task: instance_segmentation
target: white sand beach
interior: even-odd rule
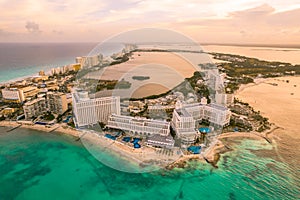
[[[49,127],[47,127],[43,125],[38,125],[27,123],[26,124],[17,122],[15,121],[1,121],[0,124],[0,126],[11,127],[11,128],[19,126],[21,124],[20,128],[24,128],[31,129],[44,132],[50,132],[54,131],[56,132],[65,134],[74,136],[75,137],[79,137],[80,133],[77,130],[66,125],[57,124],[53,126]]]

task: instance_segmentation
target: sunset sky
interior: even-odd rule
[[[91,0],[87,1],[77,0],[0,0],[0,42],[98,42],[118,33],[134,29],[143,28],[165,28],[177,31],[191,37],[195,40],[204,43],[234,43],[279,44],[300,44],[300,0],[267,0],[263,1],[259,0],[236,1],[222,0],[105,0]]]

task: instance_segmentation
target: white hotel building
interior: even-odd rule
[[[119,115],[120,113],[120,97],[109,97],[95,98],[93,99],[89,98],[88,94],[89,93],[85,92],[80,91],[82,92],[76,92],[72,93],[72,96],[74,120],[76,127],[80,127],[85,126],[97,124],[99,122],[107,123],[108,120],[110,115],[115,114]]]
[[[179,102],[179,107],[173,111],[172,126],[176,132],[177,136],[183,140],[183,143],[192,143],[195,139],[197,135],[196,125],[196,121],[206,120],[215,125],[220,126],[227,126],[230,122],[231,113],[229,109],[223,106],[213,103],[208,105],[199,103],[190,104],[186,104],[182,105]]]
[[[107,127],[111,128],[120,129],[124,131],[128,132],[133,135],[145,136],[150,136],[156,134],[158,134],[162,136],[168,136],[170,132],[170,123],[166,121],[157,120],[142,118],[137,118],[129,116],[117,115],[112,114],[110,117],[107,124]]]
[[[185,109],[193,118],[193,119],[197,121],[206,120],[213,124],[220,126],[224,126],[228,125],[230,121],[231,113],[229,109],[221,105],[213,103],[205,105],[204,105],[200,103],[195,103],[193,104],[187,104],[182,107],[182,109]]]

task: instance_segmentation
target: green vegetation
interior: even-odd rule
[[[96,92],[104,90],[123,89],[127,89],[131,87],[131,83],[122,79],[122,80],[118,82],[117,80],[99,80],[89,79],[89,80],[85,82],[87,83],[86,85],[87,87],[94,88],[96,84],[95,92]]]
[[[254,79],[253,78],[244,76],[245,77],[236,77],[232,78],[234,77],[229,78],[230,82],[228,83],[227,84],[225,88],[227,93],[232,93],[237,90],[238,90],[240,85],[243,84],[253,83],[254,81]]]
[[[105,129],[106,124],[102,122],[99,122],[99,125],[103,131],[104,127]]]
[[[148,99],[154,99],[162,97],[167,95],[172,92],[171,91],[170,89],[168,92],[167,90],[167,92],[156,95],[151,95],[146,97],[140,98],[130,98],[129,101],[134,101]]]
[[[150,77],[148,76],[133,76],[132,79],[135,80],[143,81],[144,80],[150,79]]]
[[[270,129],[270,124],[268,120],[269,119],[262,116],[261,115],[259,111],[255,111],[249,104],[241,101],[235,98],[234,101],[234,105],[230,107],[231,112],[237,114],[232,116],[230,121],[230,125],[223,130],[225,132],[231,131],[236,128],[240,131],[250,131],[254,130],[260,132]]]
[[[68,108],[63,114],[59,114],[56,119],[58,121],[56,122],[61,122],[63,117],[64,116],[68,113],[72,111],[72,108]]]
[[[250,58],[243,56],[227,54],[219,53],[211,53],[214,57],[216,59],[227,61],[229,63],[220,63],[218,67],[220,72],[226,73],[230,82],[226,85],[226,93],[232,93],[238,89],[241,84],[253,83],[254,81],[253,79],[257,77],[267,78],[272,77],[277,77],[287,75],[295,75],[300,74],[300,65],[291,65],[290,63],[276,62],[263,61],[255,58]]]
[[[127,81],[126,81],[123,79],[117,83],[115,87],[115,89],[127,89],[131,87],[131,83]]]
[[[203,53],[203,51],[196,51],[190,50],[174,49],[136,49],[131,52],[173,52],[182,53],[180,52],[184,53],[182,52],[193,53]]]
[[[4,116],[1,116],[0,119],[0,121],[2,121],[6,119]]]
[[[45,113],[45,115],[43,117],[44,120],[50,121],[55,119],[55,116],[50,112],[49,112]]]
[[[68,123],[67,124],[67,125],[73,128],[75,128],[75,125],[73,121],[72,121]]]
[[[116,61],[111,62],[110,65],[110,66],[113,65],[119,64],[125,62],[129,60],[129,56],[130,57],[132,53],[130,52],[125,54],[121,57],[118,57],[114,60]]]
[[[229,61],[229,63],[221,63],[220,66],[224,69],[228,76],[235,77],[242,77],[246,76],[251,77],[257,77],[258,75],[262,75],[262,77],[276,77],[284,75],[293,71],[296,73],[294,74],[300,74],[300,65],[291,65],[290,63],[276,62],[263,61],[255,58],[250,58],[243,56],[227,54],[217,53],[212,53],[215,59]]]

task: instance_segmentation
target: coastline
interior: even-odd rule
[[[73,136],[78,138],[80,135],[80,131],[79,133],[76,129],[70,128],[72,127],[66,126],[56,125],[50,128],[48,128],[43,125],[37,125],[31,124],[33,125],[25,124],[19,125],[22,124],[15,121],[0,121],[0,126],[4,127],[8,127],[12,128],[14,127],[30,129],[44,132],[49,133],[54,132],[52,131],[64,134]],[[19,126],[21,127],[18,127]]]
[[[283,154],[285,155],[274,155],[280,157],[280,160],[287,160],[283,157],[291,157],[285,151],[289,144],[293,144],[298,147],[300,144],[299,140],[293,140],[293,138],[296,139],[300,137],[299,134],[295,137],[294,131],[290,129],[293,132],[286,131],[287,127],[287,124],[283,125],[277,122],[281,119],[280,118],[274,121],[273,118],[272,113],[266,112],[258,106],[250,102],[247,98],[247,89],[256,90],[256,87],[263,85],[274,87],[270,85],[270,83],[279,82],[286,83],[286,80],[293,79],[299,79],[300,81],[300,76],[283,76],[285,77],[267,78],[261,78],[255,79],[253,83],[242,85],[240,87],[235,93],[235,96],[240,98],[251,105],[255,110],[260,110],[264,116],[266,116],[269,118],[272,125],[270,129],[260,133],[255,131],[247,132],[232,132],[224,133],[218,136],[215,143],[204,152],[204,156],[207,161],[216,167],[221,155],[227,152],[232,150],[226,144],[225,140],[229,138],[235,139],[238,138],[248,138],[258,140],[265,140],[269,143],[274,143],[274,147],[276,151],[276,154]],[[287,162],[293,165],[299,165],[300,161],[296,159],[296,162]],[[271,108],[273,104],[269,105],[268,103],[263,106]],[[294,120],[294,124],[297,124],[297,116]],[[296,152],[295,152],[292,157],[296,157]],[[293,83],[289,83],[291,87],[293,87]],[[262,94],[268,91],[260,91]],[[256,96],[257,100],[260,97]],[[293,121],[289,122],[293,124]],[[278,149],[282,149],[281,151]]]
[[[64,126],[59,125],[48,128],[42,125],[34,125],[22,124],[21,127],[19,122],[13,121],[1,121],[0,126],[5,127],[13,128],[15,127],[35,130],[43,132],[48,133],[54,132],[72,136],[81,141],[86,148],[93,154],[92,148],[97,145],[98,150],[102,148],[105,152],[109,148],[109,153],[113,154],[122,159],[127,161],[133,165],[137,165],[140,167],[153,165],[159,167],[163,167],[167,166],[171,162],[178,159],[177,155],[172,156],[159,154],[155,148],[148,146],[142,145],[141,149],[136,149],[130,146],[119,141],[112,140],[105,137],[97,134],[91,131],[81,131],[74,129],[70,127]]]
[[[293,134],[287,134],[287,124],[282,124],[278,123],[281,118],[280,117],[274,121],[272,113],[266,111],[257,105],[256,101],[259,101],[259,94],[263,94],[271,89],[279,89],[280,85],[283,87],[279,91],[285,91],[288,83],[291,88],[295,88],[293,82],[287,83],[286,80],[300,79],[300,76],[287,76],[289,77],[266,78],[256,79],[254,83],[243,85],[239,88],[235,94],[236,97],[250,104],[256,110],[260,110],[263,115],[269,118],[271,123],[273,124],[271,129],[261,133],[255,132],[234,132],[224,133],[216,138],[216,141],[209,146],[205,151],[197,155],[182,155],[175,157],[162,156],[157,153],[155,148],[142,145],[142,149],[135,149],[121,142],[112,140],[96,134],[85,134],[81,131],[77,130],[66,125],[57,124],[52,127],[48,128],[42,125],[27,124],[23,124],[20,127],[20,122],[12,121],[1,121],[0,126],[24,128],[46,132],[48,133],[55,132],[72,136],[78,139],[85,140],[100,146],[98,148],[105,148],[109,146],[110,151],[118,156],[127,160],[134,164],[142,165],[153,164],[169,169],[176,167],[183,168],[185,167],[187,161],[192,160],[198,160],[201,162],[206,162],[212,164],[212,166],[216,167],[221,155],[226,152],[232,150],[223,142],[228,138],[248,138],[262,140],[262,139],[266,140],[270,143],[274,141],[275,145],[278,145],[277,154],[279,151],[281,155],[279,156],[283,161],[285,156],[291,157],[285,154],[284,149],[287,148],[287,144],[293,144],[297,145],[299,144],[297,140],[293,140],[295,137],[295,129],[290,130]],[[258,90],[256,95],[248,95],[247,91],[256,91],[256,87],[264,87],[264,90]],[[265,103],[263,107],[267,108],[275,104],[271,104]],[[274,86],[269,83],[279,82],[279,86]],[[298,164],[300,161],[296,160],[293,164]],[[255,97],[256,100],[250,99]],[[295,116],[294,120],[298,118]],[[297,124],[296,120],[294,123]]]
[[[272,121],[272,112],[271,114],[266,111],[262,110],[262,114],[270,118],[272,123],[276,125],[274,129],[263,133],[253,132],[245,133],[247,132],[233,132],[225,133],[217,137],[217,139],[202,153],[198,155],[184,155],[176,158],[176,159],[164,156],[160,157],[157,153],[155,149],[147,146],[147,147],[143,145],[141,149],[134,149],[134,148],[117,141],[113,141],[102,136],[94,134],[85,134],[80,131],[72,128],[66,125],[57,124],[52,127],[48,128],[42,125],[33,125],[23,124],[19,127],[46,132],[48,133],[55,132],[73,136],[79,139],[83,139],[89,142],[99,145],[99,148],[108,148],[109,146],[110,151],[131,162],[141,165],[148,163],[154,163],[166,168],[175,167],[184,167],[186,162],[192,159],[196,159],[200,161],[206,161],[216,167],[221,154],[231,150],[228,146],[222,142],[222,139],[231,138],[241,138],[266,139],[267,135],[271,137],[271,140],[276,139],[276,142],[280,142],[283,138],[282,134],[277,134],[277,122]],[[299,76],[285,77],[255,79],[254,83],[243,85],[236,91],[235,95],[243,99],[257,110],[256,105],[252,105],[242,93],[247,92],[250,88],[259,87],[263,84],[275,88],[268,83],[280,80],[283,82],[288,79],[295,78],[299,78]],[[115,72],[117,67],[124,66],[127,70],[131,70],[131,66],[127,62],[111,66],[103,75],[110,78],[114,77],[116,78],[120,75]],[[0,126],[15,127],[19,126],[19,122],[5,121],[1,121]],[[138,60],[140,56],[145,57],[141,52],[138,57],[135,53],[136,60],[129,60],[132,62],[137,62],[137,64],[144,64],[144,59]],[[190,71],[179,71],[182,70],[178,65],[174,69],[186,74],[184,75],[187,76],[192,73],[192,67]],[[286,129],[285,125],[279,125],[281,129]],[[288,143],[292,142],[290,138]],[[147,56],[146,61],[150,58]],[[159,59],[157,55],[155,59]],[[269,90],[265,90],[266,93]],[[170,163],[169,161],[175,161]]]
[[[238,138],[249,138],[257,140],[265,140],[268,134],[279,127],[273,126],[272,129],[261,133],[255,132],[230,132],[219,135],[214,142],[205,151],[200,154],[178,155],[168,156],[159,154],[155,148],[150,146],[143,146],[139,149],[135,149],[132,147],[119,141],[109,139],[92,131],[80,131],[67,126],[58,125],[48,128],[43,125],[27,124],[22,124],[20,127],[20,123],[13,121],[1,121],[0,126],[13,128],[15,127],[35,130],[47,133],[53,132],[68,135],[74,137],[78,141],[80,140],[85,147],[93,154],[93,149],[95,146],[98,150],[102,149],[104,151],[109,150],[109,153],[121,159],[126,161],[132,165],[137,167],[150,166],[150,165],[169,170],[175,168],[184,168],[187,166],[187,162],[193,160],[210,164],[214,167],[218,168],[217,164],[222,154],[232,150],[224,141],[229,138],[235,139]],[[105,164],[110,166],[110,162]],[[97,154],[93,156],[97,158]]]

